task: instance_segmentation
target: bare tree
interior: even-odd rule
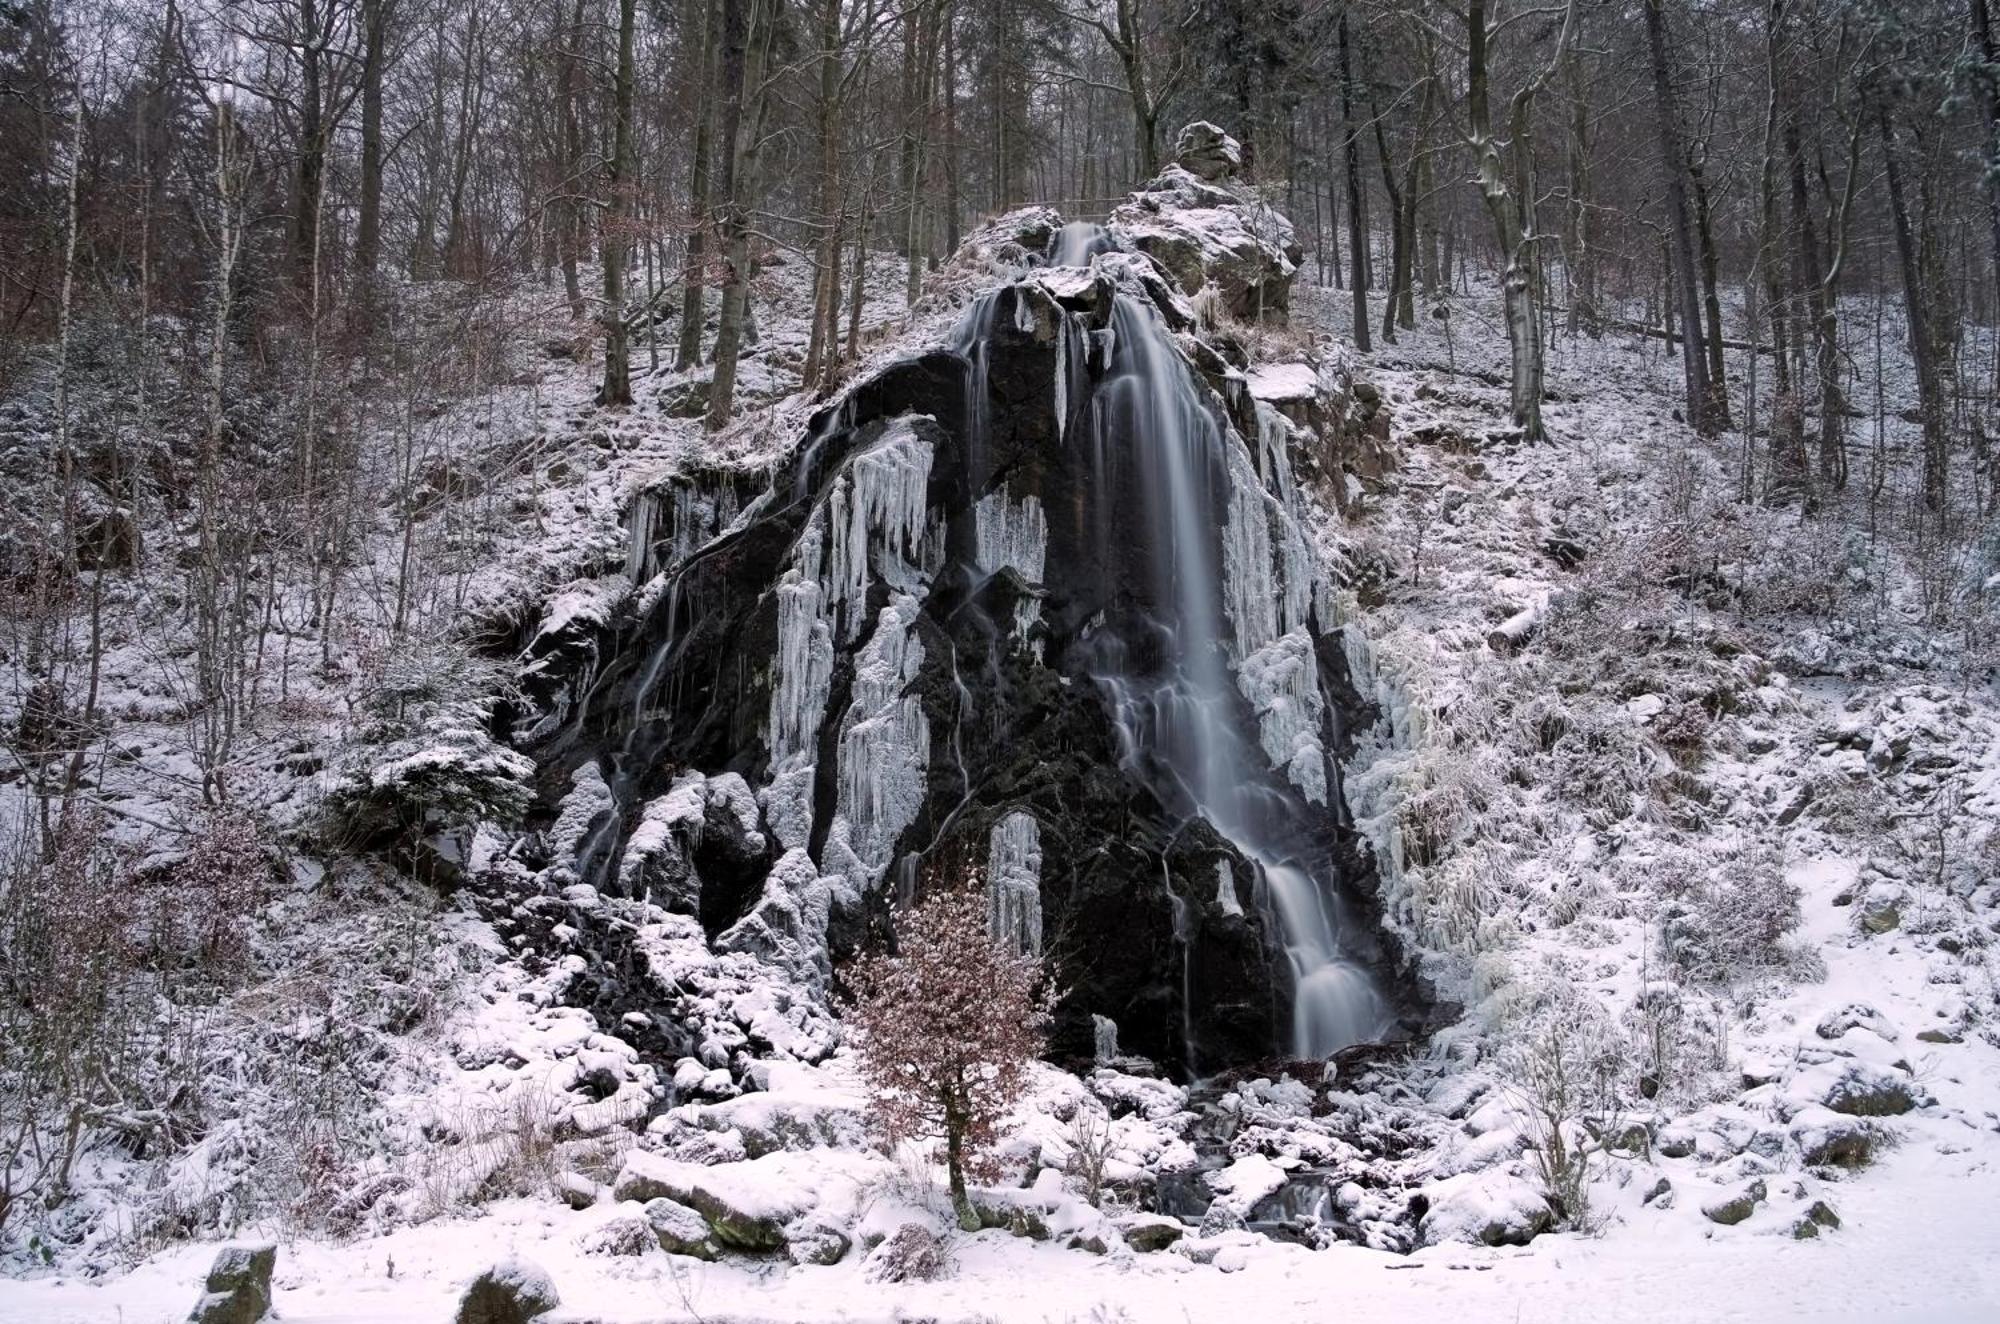
[[[976,872],[935,892],[897,918],[895,951],[864,956],[846,972],[854,994],[848,1022],[855,1032],[857,1061],[869,1089],[871,1108],[884,1137],[891,1144],[919,1138],[943,1139],[951,1198],[960,1225],[969,1232],[980,1226],[966,1189],[966,1174],[983,1171],[997,1141],[999,1122],[1025,1089],[1027,1069],[1041,1050],[1053,994],[1044,986],[1038,958],[1016,954],[988,931],[988,903]]]

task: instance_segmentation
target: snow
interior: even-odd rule
[[[1246,375],[1248,389],[1254,399],[1274,403],[1309,402],[1316,398],[1320,390],[1319,372],[1312,364],[1301,362],[1255,364]]]

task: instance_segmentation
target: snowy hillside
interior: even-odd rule
[[[339,564],[345,597],[313,575],[243,588],[266,606],[254,712],[220,761],[188,688],[205,646],[181,624],[178,581],[102,575],[101,736],[85,785],[153,948],[117,1059],[148,1094],[73,1119],[63,1197],[0,1221],[0,1318],[44,1321],[185,1319],[221,1246],[275,1241],[274,1307],[286,1321],[447,1319],[482,1273],[514,1300],[554,1285],[547,1321],[1985,1319],[2000,1313],[2000,533],[1932,542],[1888,514],[1913,497],[1915,381],[1892,353],[1876,482],[1856,482],[1836,520],[1742,496],[1745,437],[1700,438],[1675,415],[1673,349],[1660,339],[1559,334],[1551,350],[1543,445],[1510,426],[1499,291],[1484,278],[1369,355],[1352,350],[1344,293],[1313,285],[1290,223],[1240,183],[1219,132],[1092,227],[1034,208],[989,220],[903,312],[900,269],[875,273],[867,358],[823,396],[795,390],[809,327],[807,273],[777,269],[736,388],[754,407],[714,439],[689,414],[703,371],[636,373],[634,405],[602,408],[536,289],[485,334],[489,362],[423,401],[376,400],[364,443],[376,474],[434,470],[437,501],[374,507]],[[954,1212],[939,1143],[881,1144],[879,1091],[853,1044],[848,975],[950,866],[981,878],[997,947],[1054,973],[1049,1035],[967,1196],[977,1231]],[[0,783],[11,835],[27,841],[46,770],[17,742]],[[46,446],[42,394],[10,405],[1,445]],[[4,718],[25,731],[38,712],[24,652],[12,652]],[[141,531],[150,544],[196,549],[199,533],[163,510]]]

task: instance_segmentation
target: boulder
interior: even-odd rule
[[[1838,1114],[1824,1107],[1805,1109],[1792,1118],[1790,1134],[1805,1164],[1853,1169],[1866,1166],[1873,1158],[1883,1134],[1875,1124],[1857,1117]]]
[[[643,1207],[643,1216],[658,1245],[667,1252],[707,1260],[718,1259],[719,1251],[710,1233],[707,1221],[694,1209],[665,1196],[648,1200]]]
[[[1825,1230],[1836,1230],[1842,1225],[1837,1213],[1824,1201],[1816,1199],[1794,1223],[1792,1230],[1792,1238],[1800,1240],[1817,1238]]]
[[[1199,179],[1211,182],[1230,178],[1240,170],[1243,160],[1241,145],[1217,125],[1206,121],[1198,121],[1184,126],[1177,135],[1175,143],[1175,162]]]
[[[1854,1117],[1882,1117],[1900,1115],[1934,1101],[1928,1091],[1911,1077],[1891,1069],[1878,1067],[1857,1061],[1848,1064],[1822,1096],[1821,1102],[1834,1112]]]
[[[1750,1217],[1758,1204],[1766,1198],[1765,1184],[1760,1180],[1752,1182],[1740,1192],[1732,1196],[1707,1203],[1702,1206],[1702,1213],[1711,1222],[1727,1226],[1739,1224]]]
[[[616,1257],[631,1257],[642,1256],[658,1248],[660,1244],[647,1220],[643,1216],[627,1215],[612,1219],[582,1236],[580,1245],[586,1254]]]
[[[206,1279],[203,1296],[190,1313],[189,1324],[254,1324],[272,1315],[271,1278],[275,1263],[276,1248],[273,1243],[227,1245],[218,1252]]]
[[[1554,1213],[1541,1189],[1530,1179],[1502,1169],[1454,1175],[1424,1186],[1422,1193],[1429,1203],[1418,1228],[1425,1245],[1457,1240],[1492,1245],[1524,1245],[1554,1226]]]
[[[1852,1002],[1829,1011],[1821,1017],[1815,1028],[1816,1036],[1826,1040],[1839,1040],[1851,1030],[1859,1028],[1868,1030],[1886,1041],[1894,1042],[1900,1037],[1896,1027],[1872,1005],[1862,1002]]]
[[[1147,1253],[1165,1250],[1184,1237],[1188,1229],[1177,1220],[1153,1214],[1134,1214],[1119,1220],[1118,1226],[1128,1246],[1136,1252]]]
[[[1865,933],[1875,935],[1886,933],[1900,927],[1902,920],[1902,913],[1908,899],[1905,890],[1893,883],[1879,882],[1871,885],[1861,896],[1856,911],[1856,921]]]
[[[828,1266],[839,1263],[846,1255],[852,1244],[850,1236],[843,1230],[815,1217],[808,1216],[787,1226],[784,1231],[786,1253],[794,1264]]]
[[[554,1309],[561,1301],[547,1271],[529,1261],[511,1255],[475,1277],[466,1287],[454,1318],[455,1324],[523,1324]]]
[[[587,1209],[596,1203],[600,1192],[599,1184],[578,1172],[565,1171],[558,1174],[555,1184],[557,1193],[566,1205],[575,1210]]]
[[[629,1156],[614,1186],[615,1198],[645,1203],[663,1198],[691,1208],[701,1217],[715,1241],[725,1248],[754,1252],[780,1251],[785,1248],[784,1226],[810,1209],[812,1194],[797,1187],[780,1168],[760,1166],[759,1161],[720,1164],[712,1167],[677,1162],[647,1151],[635,1151]]]

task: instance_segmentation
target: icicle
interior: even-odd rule
[[[1117,1022],[1108,1017],[1093,1013],[1094,1059],[1098,1066],[1109,1065],[1119,1057]]]
[[[895,842],[919,813],[925,795],[930,757],[929,731],[919,698],[909,691],[918,674],[925,654],[921,643],[910,631],[922,607],[915,597],[896,593],[879,614],[874,632],[854,655],[853,699],[843,720],[838,747],[835,821],[829,831],[828,862],[837,864],[861,892],[874,887],[893,860]]]
[[[1029,812],[1013,810],[995,823],[990,833],[987,872],[990,936],[1018,954],[1041,955],[1043,943],[1040,880],[1042,861],[1037,820]]]

